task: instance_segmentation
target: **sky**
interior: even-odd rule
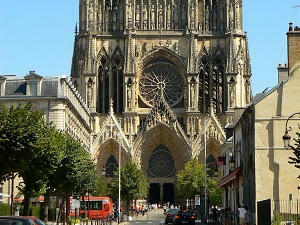
[[[44,0],[0,0],[0,75],[5,75],[12,74],[20,76],[24,76],[33,70],[38,74],[42,76],[48,76],[69,75],[70,74],[74,40],[74,31],[75,25],[78,21],[79,5],[78,0],[52,0],[48,1]],[[288,30],[289,22],[293,22],[295,26],[300,26],[300,0],[243,0],[243,30],[247,32],[252,72],[252,89],[253,95],[262,92],[267,88],[274,87],[277,83],[277,69],[278,65],[287,63],[287,41],[286,33]]]

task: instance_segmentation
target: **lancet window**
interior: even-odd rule
[[[97,112],[104,113],[108,113],[109,107],[109,66],[108,59],[105,57],[104,57],[100,60],[100,64],[98,72],[98,95]]]
[[[200,112],[204,113],[208,111],[210,102],[209,95],[209,91],[210,81],[209,77],[210,73],[210,64],[208,60],[207,59],[203,59],[200,67],[199,82],[199,108]]]
[[[122,59],[117,55],[110,64],[108,60],[105,56],[100,61],[101,63],[99,67],[98,78],[99,76],[98,89],[99,101],[97,105],[97,112],[108,113],[109,109],[110,99],[113,99],[113,108],[116,113],[122,112],[123,108],[123,66]]]

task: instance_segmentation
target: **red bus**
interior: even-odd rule
[[[109,214],[113,214],[113,204],[112,200],[108,197],[103,197],[84,196],[84,201],[80,200],[80,204],[79,215],[85,217],[85,215],[90,219],[97,219],[108,218]],[[74,216],[75,214],[76,213],[72,213],[69,215]]]

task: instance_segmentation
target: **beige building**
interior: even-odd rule
[[[287,128],[288,133],[292,138],[291,145],[297,144],[293,139],[298,137],[295,132],[299,132],[298,128],[300,115],[300,97],[299,93],[300,81],[300,68],[299,51],[300,29],[296,27],[294,28],[291,22],[287,33],[288,53],[288,62],[285,66],[279,65],[278,70],[278,85],[272,89],[256,96],[250,105],[246,108],[242,114],[235,114],[234,133],[231,146],[224,146],[223,153],[227,158],[228,165],[233,154],[236,163],[228,171],[224,166],[224,176],[221,180],[219,185],[224,188],[224,203],[236,211],[238,204],[245,204],[249,207],[252,214],[253,224],[271,224],[271,219],[274,213],[278,212],[282,213],[284,224],[288,221],[298,221],[299,213],[299,180],[298,178],[300,171],[295,165],[289,163],[289,157],[295,157],[291,148],[285,149],[283,141],[283,136]]]
[[[244,107],[251,101],[251,73],[247,39],[242,24],[242,1],[188,0],[113,0],[107,1],[81,0],[79,6],[79,27],[76,31],[71,78],[73,83],[91,110],[93,141],[91,152],[99,167],[99,173],[105,168],[107,177],[112,176],[119,163],[132,159],[144,172],[150,184],[148,199],[150,203],[174,202],[176,198],[176,175],[191,158],[195,157],[204,163],[204,141],[207,145],[207,164],[215,168],[220,149],[226,138],[226,125],[233,122],[233,112],[235,107]],[[118,148],[120,142],[121,148],[121,162],[118,162]],[[206,131],[207,140],[202,140]],[[205,117],[207,122],[204,127]]]

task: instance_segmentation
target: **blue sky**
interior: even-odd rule
[[[78,21],[78,0],[11,0],[7,1],[1,0],[0,6],[0,75],[11,74],[23,76],[27,74],[30,70],[34,70],[42,76],[53,76],[65,74],[69,75],[70,71],[73,48],[75,23]],[[293,7],[300,5],[300,0],[243,0],[243,12],[244,16],[243,20],[244,30],[247,32],[250,52],[252,72],[252,89],[253,95],[263,91],[266,87],[274,87],[277,83],[277,70],[278,64],[283,64],[287,63],[287,52],[286,33],[288,30],[288,23],[291,21],[296,25],[300,26],[300,22],[299,7]]]

